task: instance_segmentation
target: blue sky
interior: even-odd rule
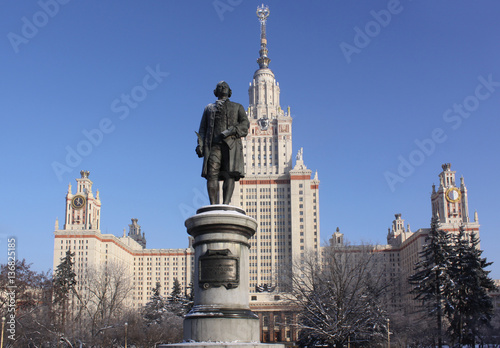
[[[6,262],[8,236],[16,236],[18,257],[28,259],[38,271],[52,268],[54,220],[59,216],[62,225],[68,183],[74,183],[81,169],[90,170],[95,189],[99,189],[102,203],[101,232],[120,235],[133,218],[138,218],[151,248],[187,247],[184,221],[199,205],[207,203],[204,179],[200,178],[201,161],[195,154],[196,134],[203,107],[214,99],[212,91],[219,80],[227,80],[233,91],[232,100],[248,106],[248,85],[257,66],[260,27],[254,11],[261,2],[245,0],[187,1],[19,1],[7,0],[0,3],[0,85],[2,124],[2,198],[0,202],[0,262]],[[500,170],[499,109],[500,93],[499,2],[391,0],[349,1],[267,1],[271,11],[267,29],[270,66],[281,86],[281,107],[292,107],[294,153],[303,147],[305,164],[320,175],[321,238],[327,239],[338,225],[350,241],[384,242],[395,213],[401,213],[413,230],[430,225],[430,193],[443,164],[449,161],[468,186],[470,216],[478,210],[483,253],[493,263],[491,277],[500,278],[498,215],[500,209],[498,175]],[[93,145],[85,147],[88,136],[94,135]]]

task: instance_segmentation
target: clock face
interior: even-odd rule
[[[80,195],[77,195],[73,197],[71,203],[73,208],[76,209],[80,209],[84,207],[85,203],[85,197],[84,197]]]
[[[454,203],[459,201],[461,197],[461,192],[455,187],[451,188],[449,188],[446,192],[446,199],[450,202]]]

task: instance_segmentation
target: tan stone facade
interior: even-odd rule
[[[79,281],[83,280],[87,271],[107,265],[118,265],[127,271],[132,288],[128,302],[132,308],[141,308],[151,298],[151,290],[159,283],[161,287],[161,295],[166,296],[170,293],[176,277],[184,290],[190,286],[193,266],[193,249],[189,246],[185,249],[145,249],[145,235],[139,235],[140,227],[137,223],[137,219],[133,219],[128,235],[124,232],[122,237],[118,237],[112,234],[102,234],[98,228],[92,228],[100,225],[100,208],[99,193],[93,199],[92,183],[88,177],[90,173],[82,171],[82,177],[77,180],[77,192],[73,195],[70,185],[66,198],[66,222],[63,229],[59,229],[58,222],[56,222],[54,245],[54,255],[53,266],[55,270],[68,249],[75,253],[74,261],[75,271]],[[75,197],[80,198],[83,204],[74,204]],[[94,221],[92,225],[86,222]],[[86,221],[84,217],[91,218]]]
[[[280,88],[274,74],[270,69],[265,28],[265,17],[261,21],[261,47],[259,61],[259,68],[255,72],[249,86],[249,104],[247,112],[250,123],[249,134],[243,141],[246,177],[238,182],[231,203],[244,208],[248,215],[258,220],[259,227],[256,234],[251,240],[250,269],[250,293],[258,293],[264,287],[280,292],[286,284],[293,262],[310,250],[319,253],[320,239],[319,206],[319,182],[317,172],[312,176],[312,171],[305,166],[302,147],[293,159],[292,148],[292,120],[290,106],[285,113],[280,104]]]
[[[292,144],[292,120],[289,107],[286,114],[279,105],[279,87],[271,70],[266,68],[257,70],[249,87],[250,105],[248,109],[250,124],[250,133],[243,142],[245,158],[246,177],[240,181],[233,196],[232,203],[245,209],[248,215],[256,219],[260,225],[252,241],[250,265],[250,288],[253,293],[258,286],[266,286],[279,289],[280,284],[289,272],[292,262],[309,250],[319,251],[319,181],[316,175],[312,178],[312,171],[304,165],[302,148],[298,153],[293,167]]]
[[[377,261],[383,268],[387,283],[391,284],[390,292],[387,297],[387,301],[390,306],[391,310],[400,310],[407,314],[415,313],[418,309],[419,305],[409,293],[411,289],[407,279],[414,271],[415,265],[420,259],[420,252],[422,251],[429,233],[430,228],[422,228],[412,233],[409,224],[405,228],[405,223],[400,214],[396,214],[388,233],[386,245],[376,245],[374,250]],[[476,212],[472,222],[469,217],[467,188],[462,177],[458,186],[456,182],[456,172],[451,170],[451,164],[447,163],[442,166],[443,171],[439,174],[440,185],[437,189],[433,184],[431,198],[432,215],[439,219],[438,228],[451,233],[458,233],[460,226],[464,227],[466,233],[474,232],[479,238],[479,224]],[[344,235],[338,231],[331,237],[339,245],[343,244]],[[357,246],[348,246],[346,250],[357,251]]]

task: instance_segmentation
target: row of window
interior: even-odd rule
[[[88,244],[88,240],[78,240],[78,244]],[[66,244],[71,244],[71,240],[69,239],[65,239]],[[77,243],[77,239],[73,239],[73,244],[76,244]],[[63,244],[64,240],[61,240],[61,244]]]

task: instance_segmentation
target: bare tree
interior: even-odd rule
[[[170,312],[162,312],[162,321],[150,321],[144,320],[144,313],[138,310],[132,310],[124,316],[124,320],[128,323],[128,343],[129,347],[135,346],[138,347],[156,347],[160,344],[165,344],[178,342],[182,342],[183,336],[183,319]],[[115,342],[119,342],[124,337],[123,332],[118,329],[109,330],[111,335],[116,332]]]
[[[57,331],[54,327],[52,320],[53,319],[52,302],[52,281],[50,276],[50,272],[38,272],[31,269],[32,265],[24,259],[14,261],[0,265],[0,306],[1,316],[6,318],[6,322],[4,335],[6,348],[11,344],[17,346],[38,346],[45,342],[54,342],[57,338]],[[15,327],[15,330],[8,330],[11,325]]]
[[[325,247],[320,260],[317,254],[308,255],[295,264],[292,279],[293,287],[291,301],[300,308],[299,320],[297,325],[300,330],[298,343],[302,346],[325,345],[331,347],[341,347],[348,341],[367,342],[374,343],[383,339],[387,333],[387,316],[384,309],[383,300],[385,287],[382,274],[374,247],[368,246],[349,247],[345,245],[337,246],[330,245]]]
[[[75,320],[83,339],[86,333],[90,333],[90,337],[86,338],[92,342],[98,341],[98,335],[102,335],[106,331],[114,328],[123,326],[123,316],[132,288],[131,278],[128,269],[122,265],[114,263],[108,263],[96,268],[89,268],[85,274],[80,278],[78,285],[75,290]]]

